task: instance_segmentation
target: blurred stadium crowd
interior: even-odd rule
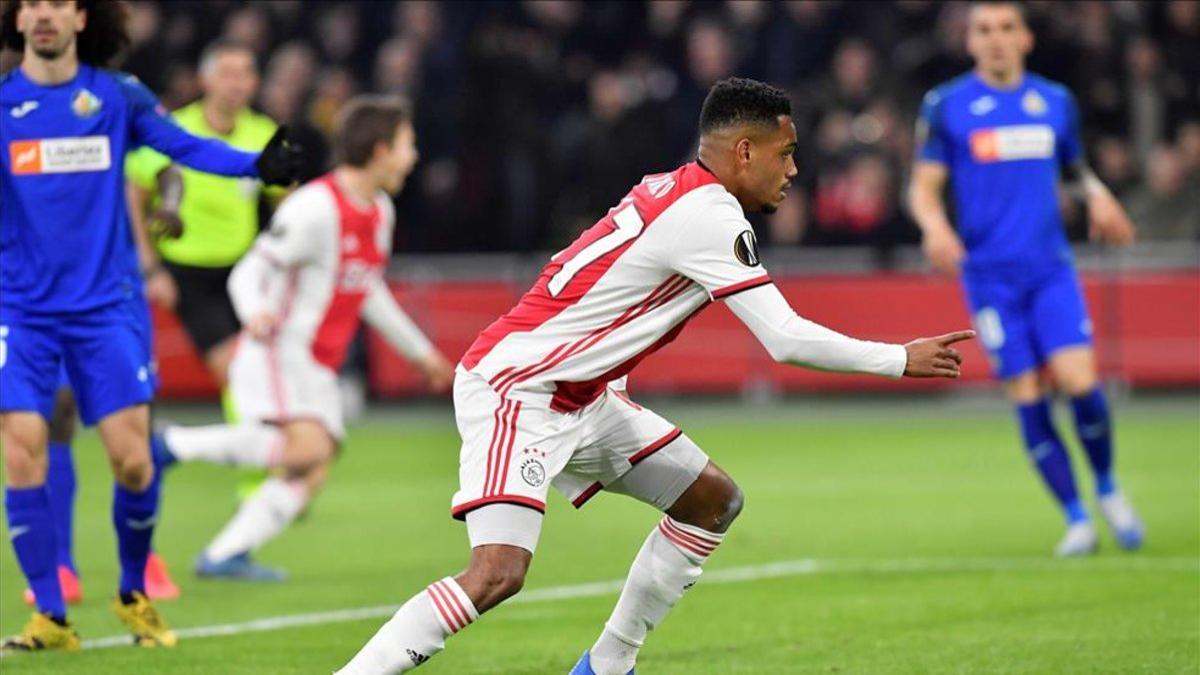
[[[645,173],[669,169],[693,156],[699,107],[710,84],[732,74],[767,80],[792,91],[803,144],[797,157],[802,173],[790,198],[776,214],[756,224],[763,240],[775,245],[868,245],[884,248],[919,240],[899,198],[913,150],[913,118],[926,90],[970,68],[964,45],[967,6],[958,2],[571,2],[415,2],[170,0],[133,2],[133,47],[123,67],[144,79],[173,108],[198,96],[195,63],[204,44],[221,37],[250,45],[259,55],[264,77],[257,107],[298,129],[306,145],[321,146],[342,103],[358,91],[399,92],[415,100],[422,161],[400,201],[397,248],[408,251],[528,251],[558,247],[589,225]],[[1200,1],[1165,2],[1032,2],[1028,10],[1038,42],[1029,68],[1068,85],[1078,96],[1092,165],[1125,203],[1145,239],[1200,238]],[[1074,238],[1085,233],[1080,213],[1069,218]]]

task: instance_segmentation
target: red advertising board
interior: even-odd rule
[[[1141,387],[1192,387],[1200,385],[1200,272],[1188,271],[1127,272],[1117,277],[1085,273],[1083,284],[1096,329],[1098,350],[1104,375]],[[989,377],[986,358],[977,344],[964,345],[966,361],[960,382],[890,381],[880,378],[817,372],[775,364],[747,330],[718,302],[695,318],[677,341],[645,361],[631,377],[631,388],[642,393],[731,393],[760,389],[776,391],[906,390],[956,387],[961,382],[983,382]],[[897,342],[969,326],[969,317],[957,282],[921,274],[882,274],[787,276],[775,279],[800,315],[857,337]],[[508,281],[446,282],[392,286],[403,306],[451,359],[458,359],[481,329],[514,304],[524,287]],[[165,398],[211,397],[216,392],[180,325],[169,313],[156,312],[156,341]],[[369,332],[366,343],[371,391],[382,398],[422,394],[419,376],[375,334]]]

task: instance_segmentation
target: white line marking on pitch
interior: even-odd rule
[[[1062,560],[1035,558],[989,559],[890,559],[871,560],[803,559],[706,571],[701,580],[703,585],[736,583],[774,578],[820,574],[863,573],[867,574],[1013,572],[1200,572],[1200,559],[1183,557],[1161,558],[1133,557],[1113,557],[1081,560]],[[376,606],[262,618],[244,622],[176,629],[179,639],[197,639],[390,617],[400,605]],[[613,580],[528,590],[508,601],[504,605],[545,602],[616,594],[622,589],[624,579]],[[84,649],[101,649],[129,645],[132,639],[126,634],[83,641]]]

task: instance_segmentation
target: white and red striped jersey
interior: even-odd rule
[[[501,396],[545,404],[561,413],[576,410],[596,399],[609,382],[625,375],[644,358],[673,340],[690,318],[714,300],[771,282],[760,262],[752,230],[739,203],[706,168],[694,161],[672,172],[646,176],[608,214],[550,260],[535,283],[514,308],[483,331],[463,357],[462,367],[483,376]]]
[[[270,229],[260,235],[250,253],[237,267],[254,267],[256,256],[269,262],[272,269],[252,276],[258,288],[248,286],[236,269],[229,286],[234,304],[243,321],[261,310],[271,311],[280,321],[276,340],[308,346],[315,361],[337,371],[359,326],[361,313],[369,295],[388,292],[383,279],[390,252],[395,215],[389,195],[380,190],[369,205],[356,200],[342,189],[332,173],[305,184],[284,200],[274,215]]]

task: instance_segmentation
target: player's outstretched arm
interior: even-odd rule
[[[919,338],[904,345],[907,361],[904,373],[906,377],[928,378],[934,377],[958,378],[963,357],[952,345],[958,342],[973,338],[976,332],[970,330],[963,330],[928,338]]]
[[[903,345],[866,341],[849,337],[798,316],[774,284],[767,284],[729,297],[725,302],[733,312],[751,331],[776,361],[821,370],[874,374],[892,377],[957,377],[961,356],[949,344],[974,336],[974,332],[966,331],[936,338],[922,339]]]
[[[200,138],[189,133],[172,120],[151,92],[133,77],[126,77],[121,82],[129,103],[132,136],[135,143],[149,146],[180,163],[198,171],[236,177],[258,177],[268,184],[291,184],[296,178],[299,167],[300,149],[287,141],[287,129],[281,126],[262,153],[244,152],[215,139]]]
[[[454,370],[452,365],[402,309],[382,279],[373,279],[361,311],[362,318],[380,333],[390,345],[421,370],[430,388],[436,392],[446,391],[453,382]]]

